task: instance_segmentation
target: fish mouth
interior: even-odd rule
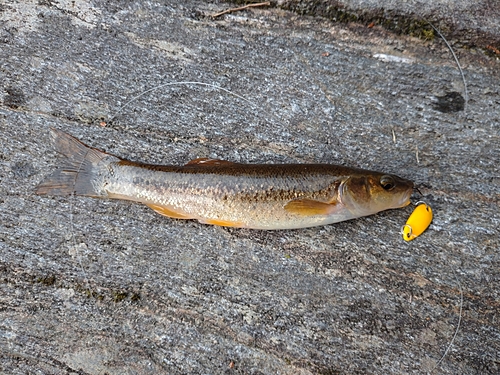
[[[411,201],[410,198],[412,194],[411,190],[406,196],[404,200],[403,207],[410,205]]]
[[[408,189],[405,193],[403,202],[404,202],[403,206],[406,206],[410,204],[411,202],[410,198],[413,193],[413,191],[417,188],[412,184],[411,188]],[[417,190],[418,192],[418,189]]]
[[[398,201],[394,202],[394,206],[390,208],[400,208],[408,206],[411,202],[410,198],[412,194],[412,190],[410,190],[403,193]]]
[[[411,200],[410,199],[415,189],[418,191],[414,185],[413,181],[405,180],[406,183],[407,181],[408,187],[405,191],[400,202],[400,206],[398,207],[404,207],[410,204],[411,202]]]

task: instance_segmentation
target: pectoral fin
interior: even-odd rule
[[[224,160],[207,158],[198,158],[192,160],[185,164],[185,166],[217,166],[228,165],[232,165],[237,164],[232,162]]]
[[[303,216],[330,215],[335,212],[336,208],[337,202],[327,203],[309,199],[299,199],[297,200],[293,200],[287,203],[284,207],[286,211],[297,214]]]
[[[145,204],[159,214],[172,218],[181,219],[191,219],[195,218],[179,210],[176,210],[171,207],[161,206],[153,204]]]

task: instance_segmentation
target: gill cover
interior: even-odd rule
[[[384,174],[374,172],[373,174],[363,175],[357,175],[350,177],[344,182],[342,190],[342,202],[349,210],[355,214],[362,214],[366,215],[376,213],[388,209],[404,207],[410,203],[409,198],[413,190],[413,182],[394,175]]]

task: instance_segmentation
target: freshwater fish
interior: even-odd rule
[[[127,200],[143,203],[161,215],[179,219],[195,219],[202,223],[222,226],[268,230],[303,228],[329,224],[369,215],[385,210],[403,207],[409,204],[414,182],[389,174],[331,164],[245,164],[216,159],[202,158],[191,160],[184,166],[146,164],[123,159],[86,145],[67,133],[52,128],[50,134],[56,148],[65,158],[61,166],[36,188],[36,193],[40,195],[76,195]]]

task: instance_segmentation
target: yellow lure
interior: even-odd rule
[[[432,208],[423,202],[418,202],[416,207],[413,212],[408,219],[405,225],[402,227],[401,232],[405,241],[410,241],[421,235],[429,226],[433,218]]]

